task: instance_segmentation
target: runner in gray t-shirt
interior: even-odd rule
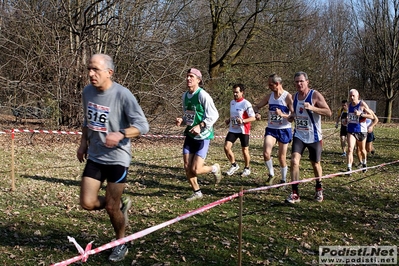
[[[128,169],[132,158],[131,149],[131,138],[137,137],[148,132],[149,126],[145,116],[135,97],[128,89],[113,81],[114,65],[111,57],[104,54],[96,54],[91,57],[88,66],[88,72],[91,84],[85,87],[82,94],[84,117],[80,147],[77,152],[77,158],[81,162],[87,161],[82,177],[80,196],[80,205],[87,210],[93,210],[106,209],[114,229],[117,239],[125,237],[125,228],[128,221],[127,213],[132,204],[131,199],[122,195],[125,186]],[[110,262],[122,261],[128,252],[127,246],[123,244],[115,247],[109,257]],[[107,183],[105,196],[99,196],[98,192],[105,179]]]

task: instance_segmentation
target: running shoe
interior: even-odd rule
[[[269,176],[266,182],[268,186],[269,184],[269,186],[272,185],[273,185],[273,180],[274,182],[275,177],[269,174],[268,176]]]
[[[197,191],[195,194],[194,192],[191,196],[186,199],[186,201],[190,201],[189,202],[199,199],[203,198],[203,194],[200,192],[198,193]]]
[[[343,157],[346,157],[346,152],[344,152],[340,155]]]
[[[284,184],[287,182],[284,180],[280,180],[278,184]],[[280,189],[284,189],[282,190],[286,189],[286,186],[281,186],[277,188]]]
[[[246,168],[245,168],[242,173],[241,176],[242,177],[246,177],[250,175],[251,173],[250,169]]]
[[[352,169],[348,167],[347,170],[348,172],[351,171],[352,171]],[[347,172],[346,176],[351,176],[351,173],[348,173]]]
[[[214,168],[215,166],[217,170],[215,170],[217,171],[213,173],[215,178],[215,184],[221,183],[220,182],[222,178],[220,166],[217,162],[215,165],[214,163]]]
[[[363,173],[367,172],[367,164],[362,164],[362,168],[366,168],[362,170]]]
[[[323,196],[323,192],[321,188],[320,190],[316,190],[315,196],[315,200],[319,202],[322,202],[324,198]]]
[[[118,262],[123,260],[128,253],[128,249],[126,244],[122,244],[113,248],[111,255],[109,257],[109,261],[114,262]]]
[[[289,197],[286,200],[286,202],[294,204],[294,203],[298,203],[300,202],[300,198],[297,194],[291,193]]]
[[[123,195],[121,198],[122,205],[121,210],[124,216],[125,224],[126,227],[128,224],[128,210],[131,208],[132,204],[132,199],[131,201],[130,197],[126,196]]]
[[[233,166],[233,164],[228,171],[225,173],[229,176],[233,175],[239,168],[240,168],[238,164],[235,165],[237,166]]]

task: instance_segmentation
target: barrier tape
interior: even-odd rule
[[[58,263],[52,265],[54,266],[61,266],[68,265],[79,260],[83,261],[83,259],[87,260],[88,256],[89,256],[114,247],[134,240],[142,237],[149,234],[162,228],[190,217],[203,212],[214,207],[238,197],[242,193],[237,193],[232,195],[211,203],[170,220],[135,233],[126,237],[113,241],[97,248],[91,250],[91,241],[84,251],[76,242],[75,246],[79,246],[78,250],[81,255],[72,258]],[[69,236],[68,239],[72,239]]]
[[[381,118],[385,119],[389,117],[378,116],[378,119],[383,119]],[[392,117],[389,119],[394,120],[398,120],[399,118]]]
[[[70,131],[52,130],[40,130],[22,129],[13,129],[14,132],[19,132],[24,133],[22,132],[29,133],[36,133],[53,134],[63,134],[76,135],[80,135],[83,133],[76,131]],[[8,131],[8,130],[5,131],[8,133],[9,133],[13,130]]]
[[[27,133],[32,133],[53,134],[62,134],[77,135],[81,135],[82,133],[83,132],[73,131],[69,131],[49,130],[41,130],[21,129],[14,129],[14,132]],[[145,135],[141,135],[141,137],[148,138],[173,138],[182,139],[186,137],[183,135],[170,135],[144,134]],[[261,135],[259,136],[251,135],[252,138],[262,138],[265,137]],[[2,133],[11,133],[12,130],[6,130],[6,131]],[[225,138],[225,136],[215,136],[215,138]]]
[[[374,166],[362,168],[350,171],[340,172],[319,177],[310,178],[286,183],[260,187],[244,190],[227,197],[223,198],[182,215],[170,220],[135,233],[126,237],[116,240],[99,247],[92,250],[91,248],[92,242],[87,245],[84,251],[82,247],[72,238],[68,236],[69,241],[74,243],[77,248],[80,255],[76,256],[72,258],[58,263],[52,264],[52,266],[61,266],[68,265],[74,262],[79,261],[86,262],[89,256],[128,242],[135,240],[158,230],[165,227],[188,218],[195,215],[203,212],[238,197],[242,197],[246,193],[250,193],[289,185],[309,182],[314,180],[321,179],[332,178],[332,177],[350,174],[362,171],[369,169],[373,169],[397,163],[399,163],[399,160],[390,162]]]
[[[14,129],[10,130],[0,131],[0,134],[4,134],[13,132],[16,133],[32,133],[51,134],[55,134],[74,135],[81,135],[82,133],[83,132],[75,131],[71,131],[51,130],[42,130],[22,129]],[[182,139],[186,137],[183,135],[173,135],[149,134],[145,134],[140,137],[149,138],[163,138]],[[249,137],[254,138],[264,138],[264,135],[252,135]],[[335,128],[329,128],[327,129],[323,129],[323,131],[335,130]],[[215,136],[215,138],[225,138],[225,136]]]
[[[290,182],[288,183],[278,184],[267,186],[256,188],[245,190],[244,193],[247,193],[259,191],[271,188],[278,188],[278,187],[290,185],[295,184],[304,183],[319,179],[324,179],[331,178],[337,176],[350,175],[350,174],[366,170],[371,169],[387,166],[387,165],[399,163],[399,160],[391,162],[385,163],[379,165],[366,167],[344,172],[340,172],[327,175],[320,177],[316,177],[295,181]]]
[[[362,171],[366,168],[361,168],[361,169],[327,175],[322,177],[312,178],[281,184],[277,184],[269,186],[265,186],[246,190],[240,192],[211,203],[170,220],[155,226],[143,230],[123,238],[116,240],[94,249],[92,249],[92,245],[93,241],[88,244],[84,250],[76,241],[73,237],[68,237],[69,241],[74,243],[80,255],[74,257],[65,261],[53,264],[53,266],[69,265],[74,262],[79,261],[86,262],[89,256],[134,240],[145,236],[160,229],[205,211],[243,195],[245,193],[255,192],[295,184],[309,182],[318,179],[330,178],[335,176],[353,173]],[[14,136],[14,132],[27,133],[62,134],[77,135],[81,135],[81,132],[73,131],[47,130],[12,129],[4,132],[0,131],[0,134],[12,133]],[[148,134],[141,136],[147,138],[186,138],[182,135],[152,135]],[[399,162],[399,159],[398,161],[387,163],[371,167],[365,167],[370,169],[380,167]],[[251,135],[252,138],[263,138],[263,135]],[[329,129],[325,129],[322,131],[335,130],[335,128],[330,128]],[[225,136],[215,136],[215,138],[225,138]],[[336,133],[334,132],[326,137],[328,137]]]
[[[141,137],[148,138],[180,138],[182,139],[186,137],[183,135],[153,135],[146,134],[141,136]],[[265,136],[261,135],[250,135],[251,138],[262,138]],[[221,138],[223,139],[227,136],[214,136],[214,138]]]

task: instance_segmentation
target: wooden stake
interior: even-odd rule
[[[238,236],[239,241],[238,246],[238,266],[241,266],[242,264],[242,222],[243,204],[243,188],[241,188],[240,194],[239,215],[239,219]]]
[[[12,140],[11,141],[11,191],[15,191],[15,182],[14,159],[14,129],[12,129],[11,136]]]

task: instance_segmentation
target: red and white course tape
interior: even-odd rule
[[[22,129],[13,129],[14,132],[18,132],[23,133],[23,132],[28,133],[34,133],[51,134],[61,134],[76,135],[80,135],[83,133],[76,131],[70,131],[52,130],[40,130]]]
[[[79,261],[86,262],[89,256],[128,242],[135,240],[160,229],[210,209],[240,196],[246,193],[250,193],[294,184],[309,182],[318,179],[324,179],[342,175],[349,174],[369,169],[381,167],[399,162],[399,160],[394,162],[384,163],[379,165],[345,172],[341,172],[319,177],[305,179],[288,183],[272,185],[249,189],[232,195],[211,203],[170,220],[160,224],[135,233],[126,237],[116,240],[94,249],[92,249],[92,241],[86,246],[85,250],[76,242],[74,238],[68,236],[69,241],[74,243],[80,254],[72,258],[52,265],[57,266],[68,265],[74,262]],[[2,132],[0,130],[0,134],[13,133],[17,132],[51,134],[81,135],[81,132],[73,131],[47,130],[12,129],[8,131]],[[151,138],[183,138],[186,136],[180,135],[152,135],[142,135],[142,137]],[[251,135],[252,138],[263,138],[263,135],[257,136]],[[215,136],[215,138],[225,138],[225,136]],[[329,130],[335,128],[330,128]]]
[[[14,129],[10,130],[0,131],[0,134],[13,133],[11,132],[18,133],[32,133],[51,134],[55,134],[74,135],[81,135],[82,133],[83,132],[75,131],[71,131],[51,130],[42,130],[22,129]],[[166,135],[154,134],[145,134],[141,136],[141,137],[153,139],[154,138],[158,138],[179,139],[183,139],[186,137],[183,135],[170,135],[164,134]],[[262,138],[265,136],[263,135],[251,135],[251,138]],[[226,137],[224,136],[215,136],[216,139],[223,139]],[[336,128],[327,128],[329,129],[325,129],[322,131],[328,131]]]
[[[92,250],[91,247],[91,241],[88,245],[84,251],[76,242],[75,246],[79,247],[78,250],[81,255],[72,258],[52,265],[55,266],[59,266],[68,265],[74,262],[79,261],[86,261],[89,256],[114,247],[134,240],[142,237],[153,232],[177,222],[183,220],[192,216],[203,212],[216,206],[231,200],[239,196],[237,192],[236,194],[223,198],[217,201],[211,203],[170,220],[152,227],[146,229],[135,233],[126,237],[119,239],[99,247]],[[68,237],[68,239],[74,239],[69,237]]]
[[[74,131],[70,131],[50,130],[42,130],[22,129],[13,129],[14,133],[31,133],[52,134],[56,134],[77,135],[81,135],[82,133],[83,132]],[[140,137],[149,138],[159,138],[178,139],[182,139],[186,137],[183,135],[170,135],[164,134],[166,135],[154,134],[145,134]],[[12,130],[7,130],[4,132],[0,132],[0,134],[12,133]],[[251,135],[252,138],[263,138],[263,136],[259,136]],[[225,136],[215,136],[215,138],[225,138]]]
[[[377,168],[393,164],[399,163],[399,160],[391,162],[385,163],[378,165],[359,169],[345,172],[341,172],[327,175],[321,177],[317,177],[300,180],[282,184],[277,184],[269,186],[265,186],[246,190],[234,194],[211,203],[170,220],[135,233],[126,237],[111,242],[99,247],[91,250],[92,242],[91,242],[86,246],[85,250],[72,238],[68,236],[69,241],[74,243],[77,248],[80,255],[64,261],[56,263],[51,266],[61,266],[68,265],[74,262],[79,261],[86,262],[89,256],[114,247],[124,243],[129,242],[142,237],[172,224],[188,218],[192,216],[203,212],[238,197],[242,196],[246,193],[250,193],[294,184],[303,183],[309,182],[318,179],[325,179],[344,175],[362,171],[364,170]]]

